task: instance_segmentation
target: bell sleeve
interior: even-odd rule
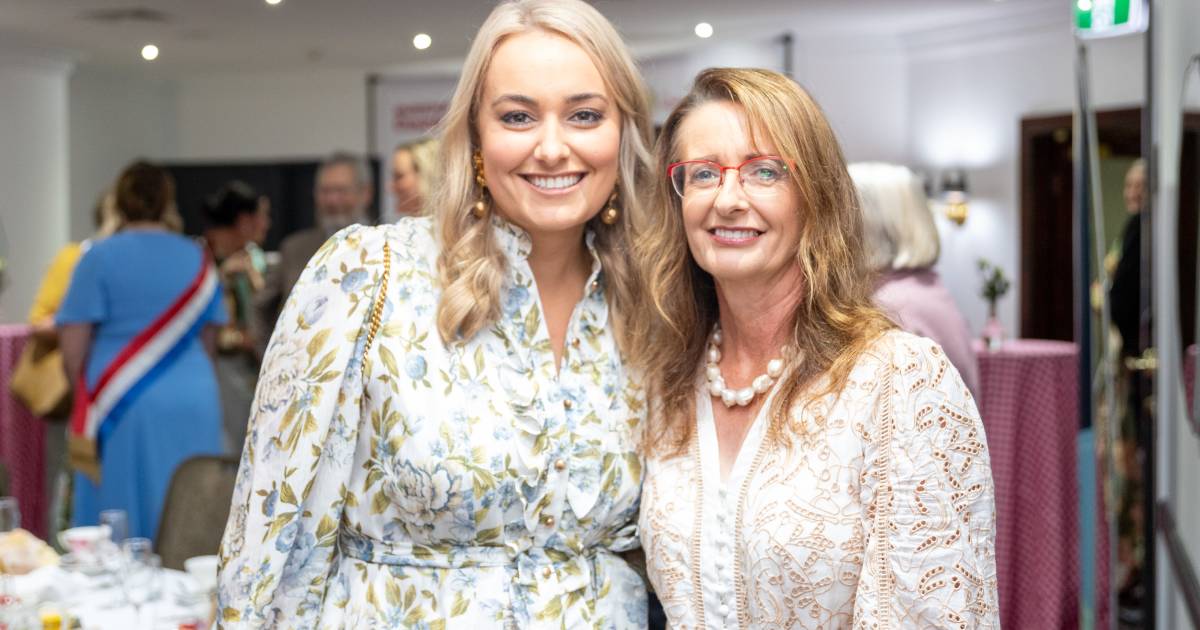
[[[863,491],[863,527],[868,536],[854,609],[854,628],[999,628],[995,555],[994,550],[995,515],[993,486],[984,429],[970,392],[939,346],[928,339],[895,333],[890,365],[884,367],[874,429],[864,455]]]
[[[354,226],[341,231],[324,244],[308,264],[284,308],[267,349],[254,400],[247,441],[243,451],[228,522],[221,545],[218,592],[220,625],[224,628],[317,628],[329,573],[336,558],[338,525],[344,508],[358,499],[346,488],[351,474],[362,404],[362,364],[370,323],[370,313],[382,280],[385,229]]]

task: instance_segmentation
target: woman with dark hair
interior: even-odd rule
[[[229,321],[218,329],[216,340],[216,365],[227,450],[237,454],[243,446],[259,365],[255,327],[255,291],[263,285],[262,275],[254,265],[247,247],[261,232],[260,197],[252,187],[242,181],[230,181],[209,197],[204,204],[205,231],[202,239],[219,270],[224,291],[221,298]]]
[[[174,184],[168,172],[145,162],[135,162],[122,172],[115,186],[116,205],[124,224],[121,232],[94,244],[76,266],[67,295],[56,317],[66,368],[76,382],[76,399],[68,434],[68,461],[76,471],[73,518],[76,525],[95,524],[101,509],[124,509],[128,514],[130,535],[154,538],[167,486],[175,467],[189,456],[221,452],[217,388],[207,348],[211,351],[216,325],[224,323],[218,280],[207,252],[191,240],[168,231],[163,220],[174,203]]]
[[[672,628],[956,628],[997,626],[993,490],[984,430],[970,392],[936,343],[899,331],[871,301],[873,287],[863,248],[862,215],[837,140],[819,107],[803,89],[783,75],[763,70],[722,68],[706,70],[667,119],[657,145],[658,184],[636,250],[649,301],[636,344],[653,350],[646,363],[652,413],[639,527],[649,574]]]

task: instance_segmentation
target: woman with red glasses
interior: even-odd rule
[[[645,367],[655,399],[639,527],[650,577],[673,628],[997,627],[993,488],[983,427],[968,388],[936,343],[900,331],[871,302],[873,280],[865,262],[860,208],[837,141],[818,106],[796,83],[766,70],[714,69],[700,73],[689,95],[672,112],[658,141],[657,161],[662,174],[636,252],[651,316],[638,329],[638,347],[654,348]]]

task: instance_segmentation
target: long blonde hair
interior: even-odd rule
[[[696,264],[688,247],[679,199],[665,175],[668,165],[680,158],[680,127],[685,118],[698,107],[711,102],[732,102],[742,107],[754,141],[767,140],[795,167],[789,171],[797,190],[796,208],[803,225],[794,260],[802,272],[804,292],[791,314],[791,343],[803,353],[804,360],[786,375],[770,408],[772,439],[789,440],[784,413],[804,393],[812,398],[842,389],[856,360],[874,339],[893,325],[871,302],[872,282],[863,254],[862,222],[855,192],[836,137],[816,102],[796,83],[779,73],[756,69],[717,68],[699,73],[690,92],[667,118],[656,147],[656,181],[646,223],[635,246],[635,258],[645,285],[643,319],[636,323],[634,346],[648,350],[636,357],[646,372],[658,412],[652,417],[650,447],[657,452],[678,453],[686,448],[694,433],[695,391],[709,333],[719,316],[714,279]]]
[[[517,0],[500,3],[480,28],[465,61],[461,77],[439,129],[442,176],[431,200],[443,246],[437,264],[442,291],[437,316],[439,332],[444,341],[467,339],[495,321],[499,315],[506,257],[494,240],[489,220],[476,218],[470,210],[483,193],[475,181],[472,158],[479,144],[476,124],[477,108],[492,53],[506,37],[537,29],[561,35],[582,48],[595,63],[620,112],[622,122],[618,171],[618,201],[621,210],[618,222],[610,226],[593,219],[591,223],[596,235],[594,244],[604,270],[605,288],[621,348],[626,348],[626,319],[636,299],[636,280],[627,258],[627,240],[644,206],[638,193],[649,172],[650,100],[642,78],[630,54],[612,25],[596,10],[581,0]]]

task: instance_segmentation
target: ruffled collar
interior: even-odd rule
[[[532,274],[527,265],[527,260],[532,251],[532,240],[527,231],[492,212],[490,219],[494,237],[509,261],[509,279],[511,285],[513,271],[521,272],[528,277],[520,280],[532,279]],[[584,235],[585,243],[592,261],[591,270],[585,290],[584,307],[593,310],[597,306],[604,306],[603,312],[592,312],[586,313],[585,321],[591,325],[603,326],[607,320],[607,309],[603,294],[602,265],[595,244],[596,232],[589,226]]]

